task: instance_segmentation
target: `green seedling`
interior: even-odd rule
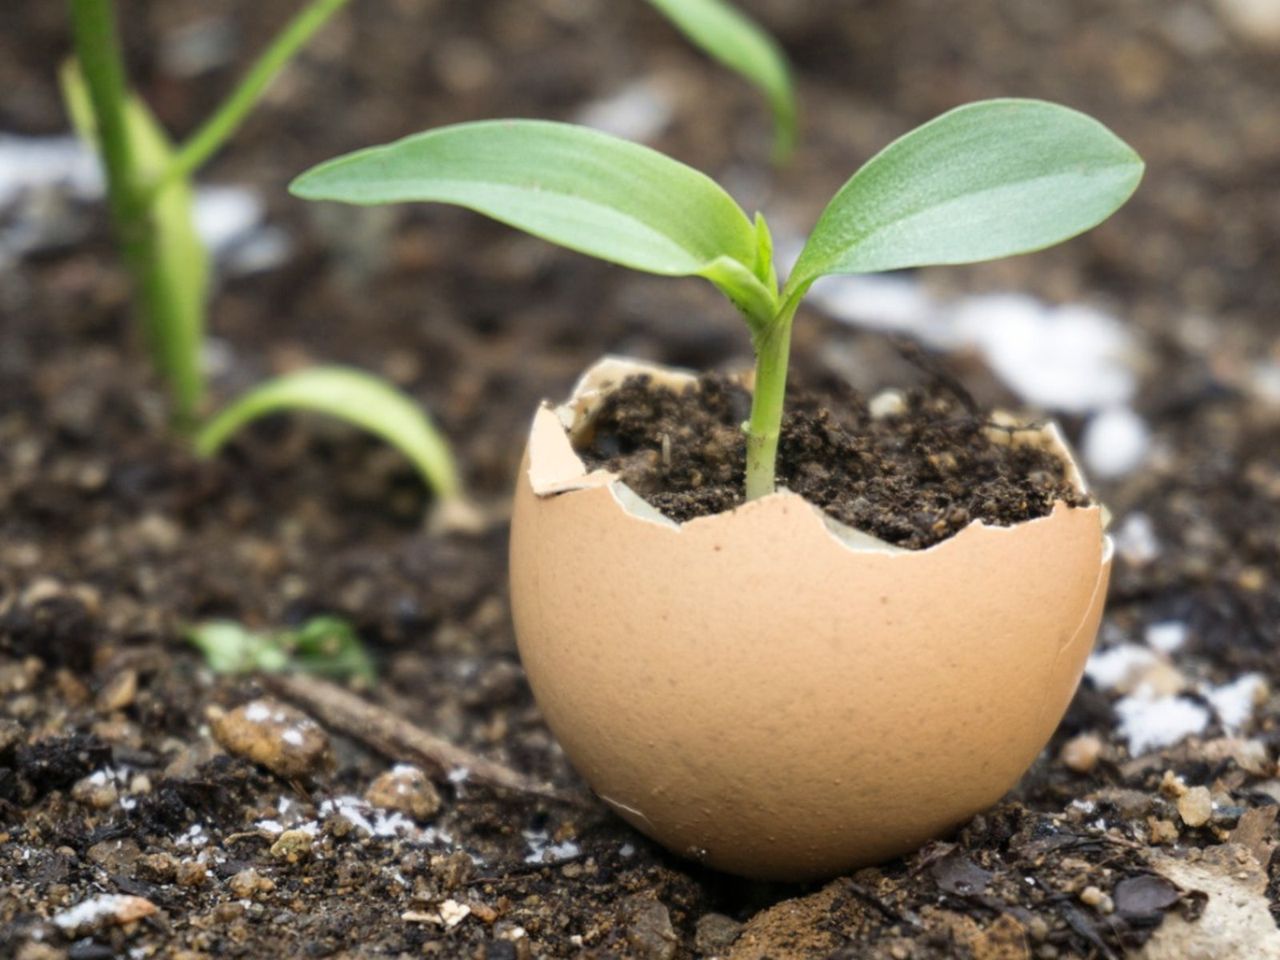
[[[777,42],[750,18],[723,0],[648,0],[652,5],[669,19],[685,37],[719,63],[748,80],[762,92],[770,106],[774,121],[774,161],[780,163],[790,155],[796,141],[797,111],[787,60]]]
[[[211,456],[246,423],[263,416],[287,410],[307,410],[347,420],[394,445],[407,456],[427,484],[442,500],[451,500],[461,495],[454,459],[446,442],[414,401],[382,379],[358,370],[340,367],[313,367],[275,378],[249,391],[215,416],[197,433],[196,448],[201,455]]]
[[[376,678],[373,662],[352,626],[344,619],[334,616],[317,616],[296,628],[267,631],[253,631],[234,621],[215,620],[190,627],[185,632],[185,638],[202,652],[211,669],[218,673],[283,672],[306,672],[340,679],[355,678],[372,685]]]
[[[316,410],[366,429],[402,450],[443,503],[461,502],[461,487],[449,447],[428,418],[409,397],[385,381],[356,370],[329,367],[292,374],[268,382],[242,396],[201,428],[205,389],[201,365],[210,259],[195,230],[192,176],[234,133],[283,67],[348,0],[312,0],[287,24],[218,109],[181,146],[174,146],[145,104],[127,89],[112,0],[70,0],[77,58],[64,66],[60,78],[67,109],[78,132],[101,156],[106,174],[108,198],[122,256],[134,283],[138,312],[152,362],[171,393],[176,423],[182,431],[195,431],[197,450],[212,455],[235,430],[259,416],[286,410]]]
[[[653,150],[574,125],[525,120],[488,121],[445,127],[325,162],[296,179],[290,189],[299,197],[367,205],[411,201],[457,204],[571,249],[644,272],[706,278],[739,309],[751,333],[756,357],[753,403],[747,432],[746,497],[756,498],[773,492],[793,318],[811,285],[824,275],[869,273],[935,264],[961,264],[1035,251],[1068,239],[1100,223],[1125,202],[1142,178],[1143,163],[1136,153],[1098,121],[1065,107],[1037,100],[1001,99],[963,105],[904,135],[872,158],[847,181],[823,211],[783,285],[779,285],[769,229],[759,212],[753,220],[711,178]]]
[[[144,102],[128,90],[112,0],[69,0],[76,56],[60,73],[64,99],[76,130],[100,154],[106,174],[109,204],[123,260],[133,280],[137,310],[152,363],[171,394],[175,423],[182,431],[196,431],[196,449],[211,456],[239,427],[264,414],[296,409],[318,411],[364,428],[402,450],[445,506],[461,506],[452,515],[469,518],[449,447],[419,407],[391,385],[355,370],[328,368],[295,374],[265,383],[241,397],[201,428],[205,386],[201,363],[210,270],[208,253],[195,232],[192,177],[236,131],[283,67],[348,0],[312,0],[284,27],[225,100],[185,142],[175,147]],[[776,43],[752,21],[721,0],[649,0],[696,45],[761,88],[772,105],[777,125],[776,156],[788,153],[794,138],[795,108],[786,63]]]

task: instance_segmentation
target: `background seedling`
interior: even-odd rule
[[[927,265],[974,262],[1038,250],[1077,235],[1106,219],[1133,194],[1144,168],[1137,154],[1099,122],[1069,108],[1037,100],[1000,99],[960,106],[896,140],[849,178],[823,211],[784,285],[779,287],[769,230],[760,213],[752,220],[725,191],[703,174],[648,148],[573,125],[524,120],[487,121],[446,127],[328,161],[297,178],[290,189],[300,197],[363,204],[432,201],[461,205],[560,245],[641,271],[674,276],[701,276],[716,285],[738,308],[750,328],[756,355],[754,397],[747,433],[746,496],[750,499],[772,493],[793,318],[809,287],[825,274],[874,272]]]
[[[108,197],[122,256],[134,282],[137,309],[152,361],[171,393],[176,424],[182,431],[198,431],[195,444],[200,452],[211,454],[239,427],[263,414],[293,409],[316,410],[369,430],[403,451],[442,502],[459,501],[462,488],[447,443],[413,400],[387,382],[359,371],[332,367],[300,372],[267,382],[237,400],[199,430],[205,391],[201,362],[210,259],[194,228],[192,175],[225,143],[260,99],[280,69],[348,0],[313,0],[278,35],[220,107],[180,146],[174,147],[143,101],[128,93],[111,0],[71,0],[76,56],[60,73],[64,98],[76,129],[100,153],[106,173]]]
[[[774,162],[782,162],[788,157],[795,143],[797,115],[792,83],[786,58],[777,42],[745,14],[722,0],[648,0],[652,5],[666,16],[689,40],[727,68],[736,72],[758,87],[769,103],[774,119]]]
[[[220,673],[233,673],[299,671],[337,678],[355,677],[371,684],[377,679],[373,663],[351,624],[339,617],[327,615],[312,618],[299,627],[276,630],[254,631],[234,621],[216,620],[189,627],[185,633],[186,639],[202,652],[211,669]]]
[[[175,148],[144,103],[128,91],[112,0],[70,0],[76,57],[60,74],[65,101],[77,131],[102,157],[111,212],[123,259],[135,285],[136,306],[153,365],[170,390],[176,426],[185,431],[198,429],[206,392],[201,361],[210,270],[209,256],[195,231],[192,176],[233,134],[266,91],[275,75],[348,0],[312,0],[286,25],[218,109],[183,143]],[[413,401],[391,385],[358,371],[330,367],[296,374],[265,383],[241,397],[197,433],[197,450],[211,455],[240,427],[263,414],[294,409],[319,411],[364,428],[402,450],[442,501],[461,504],[460,482],[447,443]],[[651,0],[693,43],[761,88],[769,99],[777,126],[775,156],[784,157],[794,141],[795,109],[786,63],[776,43],[749,19],[721,0]]]

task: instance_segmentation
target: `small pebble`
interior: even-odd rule
[[[440,810],[441,801],[436,789],[420,768],[407,764],[398,764],[389,771],[379,776],[369,787],[365,794],[366,801],[376,807],[404,813],[420,821],[428,820]]]
[[[101,773],[96,773],[79,781],[72,787],[71,798],[77,802],[98,810],[105,810],[114,806],[118,799],[118,790],[114,782]]]
[[[1162,794],[1173,799],[1179,798],[1183,796],[1187,793],[1187,788],[1184,781],[1171,770],[1166,770],[1163,775],[1159,788]]]
[[[454,890],[460,888],[470,880],[474,874],[474,863],[469,855],[462,851],[457,851],[451,854],[433,856],[430,861],[430,868],[432,873],[440,882],[445,890]]]
[[[328,736],[315,721],[297,709],[269,698],[261,698],[242,705],[226,713],[215,707],[210,710],[209,718],[215,739],[229,752],[245,757],[271,770],[282,777],[293,778],[316,773],[331,763],[332,756]]]
[[[311,835],[303,830],[294,829],[282,832],[270,848],[270,854],[277,859],[284,860],[289,863],[295,863],[310,856],[313,840]]]
[[[134,865],[141,856],[141,848],[138,842],[131,837],[103,840],[90,846],[86,852],[87,859],[113,874],[129,876],[134,872]]]
[[[84,936],[111,926],[121,926],[155,914],[158,908],[147,899],[133,895],[104,894],[82,902],[54,916],[52,921],[69,937]]]
[[[674,931],[668,909],[662,903],[655,901],[643,901],[631,910],[626,936],[630,956],[643,960],[673,960],[676,954],[678,939]]]
[[[1178,813],[1183,822],[1190,827],[1200,827],[1207,823],[1213,814],[1213,806],[1210,792],[1208,788],[1203,786],[1198,786],[1189,789],[1177,802]]]
[[[876,394],[870,401],[868,405],[868,411],[872,419],[882,419],[903,414],[907,408],[905,398],[901,391],[889,389]]]
[[[1082,890],[1079,896],[1080,901],[1103,914],[1109,914],[1114,912],[1114,903],[1111,897],[1096,886],[1090,884]]]
[[[440,920],[446,928],[453,928],[462,922],[471,912],[471,908],[467,905],[448,898],[440,904],[439,911]]]
[[[275,883],[268,878],[262,877],[254,868],[247,868],[232,876],[228,881],[228,887],[233,895],[241,899],[251,899],[257,895],[268,893],[275,889]]]
[[[143,856],[138,859],[135,866],[135,876],[142,880],[155,883],[169,883],[174,881],[177,869],[177,861],[168,853],[161,852]]]
[[[1150,837],[1150,843],[1154,845],[1172,845],[1178,841],[1180,833],[1177,827],[1171,820],[1149,817],[1148,822]]]
[[[1062,761],[1069,769],[1081,774],[1086,774],[1094,769],[1103,749],[1103,742],[1099,737],[1093,734],[1083,734],[1073,738],[1063,746],[1060,756]]]
[[[138,680],[137,671],[130,669],[125,669],[114,675],[100,691],[96,699],[96,705],[99,710],[107,713],[125,709],[133,703],[136,697],[138,686]]]
[[[207,877],[207,867],[203,862],[193,861],[182,861],[177,864],[175,872],[175,881],[180,887],[193,888],[203,885]]]
[[[695,929],[695,947],[702,954],[712,956],[725,953],[741,933],[744,925],[730,917],[717,913],[708,913],[698,920]]]

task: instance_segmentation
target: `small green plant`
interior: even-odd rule
[[[216,620],[189,627],[185,632],[185,638],[202,652],[210,668],[219,673],[282,672],[306,672],[337,678],[354,677],[372,685],[376,678],[373,662],[350,623],[336,616],[326,615],[312,618],[299,627],[276,630],[254,631],[234,621]]]
[[[144,103],[128,92],[112,0],[70,0],[76,56],[60,73],[64,99],[78,133],[100,154],[106,174],[108,199],[122,256],[134,284],[137,310],[153,364],[170,391],[177,428],[195,433],[197,451],[212,455],[234,430],[260,415],[290,409],[318,411],[369,430],[403,451],[442,503],[461,503],[461,485],[447,444],[419,406],[391,384],[356,370],[327,367],[276,378],[246,393],[201,428],[205,389],[201,365],[210,259],[195,230],[192,175],[225,143],[264,94],[275,75],[348,0],[311,0],[283,29],[218,109],[182,145],[175,147]]]
[[[721,0],[648,0],[651,4],[671,21],[691,42],[724,66],[750,81],[763,93],[768,102],[774,118],[774,161],[780,163],[788,157],[795,145],[797,112],[788,64],[782,50],[772,36],[732,5]]]
[[[674,276],[701,276],[717,286],[741,312],[752,335],[756,359],[753,403],[747,433],[746,496],[750,499],[772,493],[793,319],[811,284],[824,275],[868,273],[927,265],[975,262],[1038,250],[1077,235],[1103,221],[1133,194],[1144,170],[1137,154],[1095,119],[1065,107],[1036,100],[1001,99],[963,105],[908,133],[877,154],[852,176],[824,209],[784,284],[779,286],[769,229],[759,212],[752,221],[727,193],[702,173],[642,146],[575,126],[541,121],[499,120],[449,126],[331,160],[296,178],[290,190],[302,198],[362,204],[431,201],[461,205],[560,245],[641,271]]]

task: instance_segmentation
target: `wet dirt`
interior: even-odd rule
[[[217,461],[200,461],[166,426],[164,400],[140,355],[100,204],[67,203],[68,229],[5,265],[0,291],[0,955],[33,960],[122,956],[757,957],[1119,957],[1206,908],[1204,891],[1157,878],[1221,875],[1207,903],[1251,898],[1280,913],[1280,873],[1275,864],[1280,665],[1280,404],[1260,373],[1276,362],[1280,185],[1274,50],[1212,2],[1004,2],[945,12],[924,0],[817,6],[773,0],[745,4],[774,30],[799,67],[806,121],[794,163],[771,173],[767,121],[754,95],[688,49],[644,4],[361,0],[317,40],[208,171],[204,182],[251,184],[292,243],[286,260],[266,272],[224,273],[211,302],[211,392],[219,403],[267,375],[321,360],[355,364],[388,376],[428,407],[455,444],[470,488],[492,519],[477,536],[429,532],[429,500],[402,459],[372,441],[324,422],[281,417],[245,433]],[[670,114],[651,142],[723,180],[747,206],[767,209],[776,234],[803,230],[852,169],[895,136],[962,100],[999,95],[1047,96],[1096,113],[1147,157],[1147,181],[1125,212],[1090,235],[1034,257],[919,274],[932,296],[1002,289],[1108,306],[1140,337],[1138,410],[1155,437],[1144,469],[1095,485],[1113,515],[1118,554],[1102,646],[1144,648],[1153,660],[1118,684],[1089,675],[1050,747],[1006,801],[920,853],[819,887],[764,887],[707,872],[658,850],[596,804],[508,794],[438,775],[441,809],[423,822],[380,814],[362,796],[394,761],[331,729],[334,767],[287,779],[222,750],[209,719],[268,693],[256,679],[214,676],[181,640],[183,624],[219,615],[270,628],[331,612],[351,619],[379,663],[379,682],[362,694],[431,732],[577,796],[582,789],[541,722],[516,659],[505,595],[505,507],[536,402],[565,395],[579,371],[606,350],[703,370],[740,370],[750,361],[747,333],[714,291],[696,282],[636,276],[544,245],[458,211],[415,207],[384,214],[304,207],[285,195],[287,179],[315,161],[442,122],[507,115],[564,117],[642,77],[667,93]],[[283,0],[123,3],[130,60],[143,95],[176,134],[188,133],[296,5]],[[69,50],[62,5],[8,3],[0,13],[0,128],[29,135],[64,131],[52,66]],[[933,380],[883,335],[851,329],[804,308],[796,321],[794,376],[817,392],[909,390]],[[1168,715],[1202,718],[1192,737],[1134,751],[1129,708],[1144,683]],[[986,408],[1019,405],[976,354],[961,351],[930,360]],[[1261,680],[1241,713],[1218,694],[1252,673]],[[1166,652],[1146,642],[1150,628],[1175,623],[1184,639]],[[146,898],[157,910],[132,919],[124,900],[83,907],[114,895]],[[1205,806],[1178,802],[1196,786],[1210,792]],[[1086,424],[1073,414],[1063,424],[1074,441]],[[1237,872],[1248,887],[1222,898]]]
[[[1066,477],[1067,463],[1050,451],[1019,438],[1037,433],[1037,424],[1007,427],[935,383],[930,388],[886,393],[870,402],[850,388],[832,396],[790,387],[778,447],[777,484],[806,498],[834,519],[896,546],[918,550],[943,541],[974,521],[1003,527],[1050,514],[1056,501],[1075,507],[1090,502]],[[744,502],[746,444],[743,426],[750,412],[751,395],[740,383],[720,375],[704,375],[684,390],[655,385],[646,377],[630,378],[605,400],[577,447],[588,468],[613,471],[652,505],[679,522],[730,510]]]

